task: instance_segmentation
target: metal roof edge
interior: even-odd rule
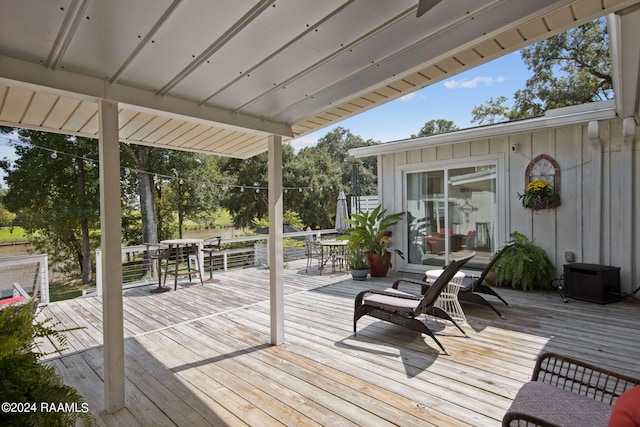
[[[470,128],[416,138],[387,142],[371,146],[351,149],[347,153],[356,158],[379,155],[428,147],[463,142],[514,133],[524,132],[568,125],[596,120],[616,118],[615,103],[614,99],[592,103],[549,110],[543,116]]]

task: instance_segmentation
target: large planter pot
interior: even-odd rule
[[[352,278],[355,280],[362,281],[366,280],[367,276],[368,276],[369,270],[368,268],[364,269],[355,269],[351,268],[350,270],[352,275]]]
[[[369,274],[373,277],[386,277],[387,273],[390,266],[391,254],[387,252],[384,256],[377,254],[367,253],[367,257],[369,265]]]

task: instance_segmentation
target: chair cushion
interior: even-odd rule
[[[363,303],[367,305],[373,306],[389,310],[409,313],[414,311],[420,301],[419,300],[411,299],[398,298],[390,296],[377,294],[369,294],[363,298]],[[415,295],[392,288],[388,288],[384,291],[391,293],[400,295],[415,296]]]
[[[612,410],[612,406],[578,394],[570,391],[561,389],[546,383],[535,381],[531,381],[521,387],[507,413],[523,413],[547,421],[550,425],[584,427],[607,426]]]
[[[19,297],[12,297],[0,300],[0,305],[4,305],[14,303],[25,300],[25,297],[21,296],[17,296]]]

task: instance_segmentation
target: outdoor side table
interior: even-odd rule
[[[455,322],[466,322],[466,318],[458,299],[458,295],[460,287],[465,276],[463,272],[458,271],[447,285],[447,286],[441,293],[438,299],[436,300],[435,305],[445,311]],[[438,269],[436,270],[428,270],[425,274],[430,282],[432,282],[439,277],[443,270]]]
[[[203,285],[199,249],[203,242],[203,239],[175,239],[171,240],[164,240],[159,243],[168,246],[168,254],[165,265],[165,270],[164,283],[166,283],[167,274],[174,275],[174,290],[177,290],[178,276],[182,274],[187,275],[191,281],[193,276],[198,276],[201,285]],[[189,259],[190,254],[195,255],[196,263],[197,268],[193,268]],[[172,269],[169,268],[171,262],[175,263]],[[175,248],[174,256],[172,256],[172,252]]]

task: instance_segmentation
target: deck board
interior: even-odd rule
[[[388,287],[395,277],[355,282],[347,274],[306,272],[304,262],[289,262],[284,273],[285,293],[285,344],[270,346],[269,277],[266,268],[244,268],[216,274],[216,282],[179,283],[178,290],[159,294],[148,292],[156,285],[124,290],[125,371],[127,408],[110,415],[103,411],[102,301],[97,296],[48,304],[40,314],[66,327],[83,327],[68,333],[68,349],[48,360],[86,399],[99,425],[145,426],[150,425],[206,426],[239,425],[339,426],[374,425],[497,426],[520,386],[530,378],[535,359],[541,351],[555,351],[635,376],[640,376],[640,300],[601,305],[572,300],[567,304],[553,291],[525,292],[507,289],[497,291],[512,305],[494,304],[506,317],[506,321],[485,307],[463,304],[468,321],[463,327],[468,336],[464,336],[448,322],[428,320],[429,324],[451,355],[442,354],[431,338],[365,316],[359,321],[357,335],[353,334],[353,303],[355,295],[363,289]],[[41,343],[41,350],[52,349],[51,343]]]

